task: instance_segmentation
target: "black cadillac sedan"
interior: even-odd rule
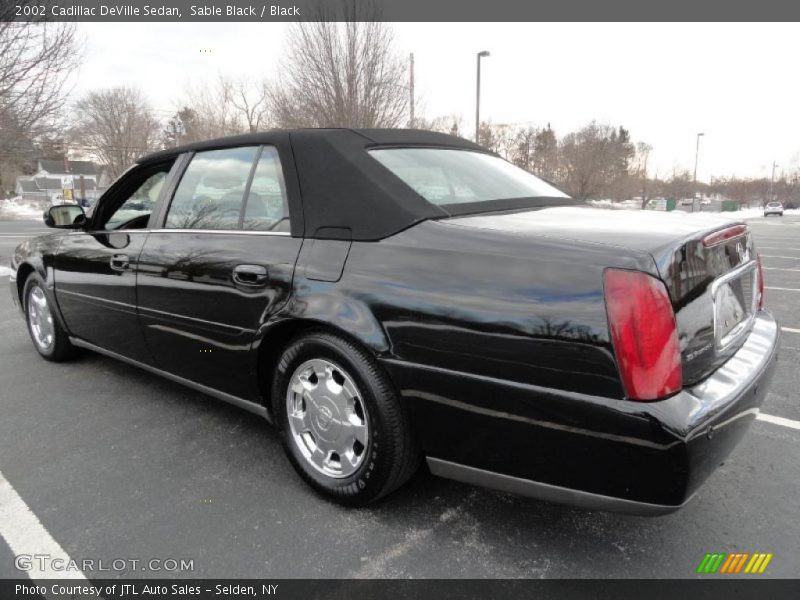
[[[192,144],[143,157],[107,190],[88,216],[75,205],[52,207],[45,215],[46,224],[60,231],[21,243],[12,262],[11,294],[23,310],[35,349],[47,360],[64,361],[81,347],[117,358],[262,415],[280,430],[290,462],[311,487],[340,502],[359,506],[387,495],[408,480],[424,459],[433,474],[549,500],[639,514],[661,514],[681,507],[731,451],[758,412],[774,366],[779,328],[764,305],[762,269],[747,225],[707,216],[600,210],[583,206],[547,183],[463,139],[419,130],[281,130]]]

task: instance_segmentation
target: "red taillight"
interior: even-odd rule
[[[765,284],[763,268],[761,260],[760,255],[757,255],[757,266],[758,288],[758,309],[760,310],[764,308],[765,294]]]
[[[607,269],[604,275],[605,298],[612,341],[626,395],[631,400],[649,401],[663,398],[680,390],[682,386],[682,373],[680,353],[675,316],[665,285],[659,280],[643,272]]]

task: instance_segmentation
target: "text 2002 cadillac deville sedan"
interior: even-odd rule
[[[119,358],[265,416],[280,429],[291,464],[313,488],[341,502],[357,506],[380,498],[407,481],[424,457],[433,474],[550,500],[641,514],[659,514],[680,508],[728,454],[757,413],[773,368],[779,329],[763,305],[763,275],[747,225],[710,217],[596,210],[581,205],[549,185],[466,140],[417,130],[281,130],[194,144],[144,157],[109,188],[88,217],[76,206],[52,207],[44,220],[62,232],[29,240],[16,249],[11,293],[23,308],[35,349],[48,360],[64,360],[79,346]]]

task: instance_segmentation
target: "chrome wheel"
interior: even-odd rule
[[[38,285],[34,285],[31,290],[28,296],[27,307],[28,320],[34,341],[40,350],[47,353],[52,347],[55,341],[55,329],[52,314],[49,307],[47,299],[42,289]]]
[[[335,478],[344,478],[353,474],[363,462],[369,442],[369,428],[366,407],[359,391],[352,379],[341,367],[325,359],[312,359],[301,364],[294,372],[289,382],[286,398],[286,408],[292,440],[309,465],[322,474]]]

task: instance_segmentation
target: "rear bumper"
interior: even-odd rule
[[[762,310],[743,346],[725,364],[703,381],[661,402],[641,403],[576,394],[411,365],[397,361],[385,361],[405,401],[434,474],[544,499],[604,510],[653,515],[674,511],[688,502],[707,477],[726,459],[758,412],[773,373],[780,330],[770,313]]]

